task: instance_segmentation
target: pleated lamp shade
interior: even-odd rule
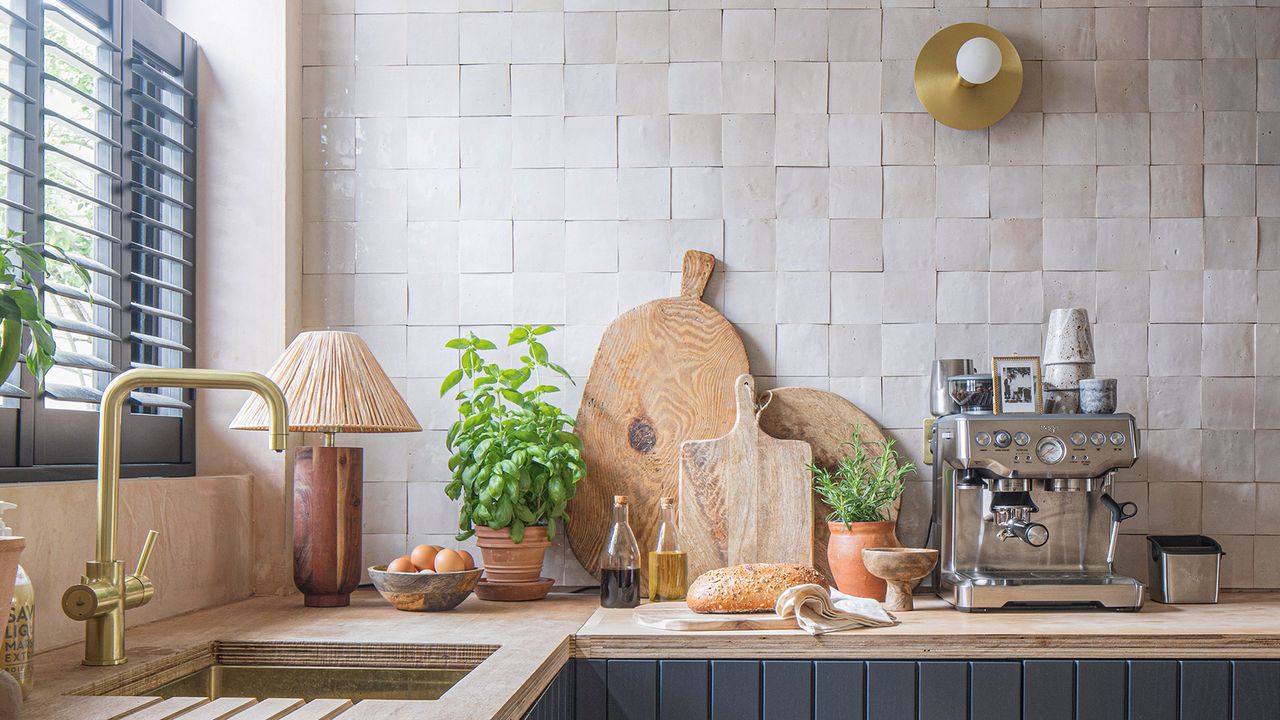
[[[416,432],[422,430],[420,425],[362,338],[355,333],[338,331],[310,331],[298,335],[267,374],[282,389],[288,404],[290,430],[296,432],[361,433]],[[230,425],[230,429],[263,430],[268,428],[269,411],[257,395],[246,401]]]

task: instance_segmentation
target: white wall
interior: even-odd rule
[[[1081,2],[934,1],[814,0],[513,0],[309,0],[303,14],[304,325],[356,328],[400,382],[427,433],[371,440],[364,527],[371,559],[384,560],[419,540],[448,537],[455,515],[443,495],[442,432],[452,415],[435,390],[455,359],[440,344],[464,327],[495,337],[511,322],[554,322],[556,355],[581,379],[603,327],[629,306],[674,292],[679,254],[689,246],[709,250],[722,261],[707,298],[739,326],[762,384],[802,384],[832,389],[868,410],[916,456],[929,361],[935,357],[1040,354],[1042,322],[1054,306],[1085,306],[1097,321],[1098,375],[1119,376],[1123,404],[1145,428],[1145,462],[1125,476],[1118,493],[1143,507],[1121,543],[1122,567],[1143,576],[1143,532],[1208,532],[1226,545],[1226,586],[1280,587],[1280,458],[1280,9],[1276,7],[1063,7]],[[1013,114],[988,131],[954,132],[924,114],[912,88],[913,59],[932,31],[960,21],[987,22],[1009,34],[1026,62],[1024,93]],[[925,482],[913,482],[907,499],[906,536],[917,541],[927,512]],[[582,576],[561,549],[548,568],[568,581]]]

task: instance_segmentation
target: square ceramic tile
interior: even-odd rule
[[[619,165],[623,167],[667,167],[670,162],[670,136],[669,119],[665,114],[651,116],[626,116],[618,118],[618,137]]]
[[[617,59],[618,20],[616,12],[571,12],[564,15],[565,63],[614,63]]]
[[[781,324],[792,323],[828,323],[831,318],[831,293],[830,274],[825,272],[777,272],[777,322]]]
[[[1198,271],[1154,271],[1150,276],[1151,292],[1151,321],[1157,323],[1201,323],[1204,316],[1203,293],[1198,291],[1203,282],[1202,273]]]
[[[664,220],[671,217],[671,171],[666,168],[620,168],[618,177],[620,217],[624,220]]]
[[[1006,219],[992,221],[990,229],[990,252],[991,260],[990,269],[996,271],[1033,271],[1041,269],[1042,243],[1042,224],[1040,220]]]
[[[879,63],[880,75],[880,108],[882,112],[919,113],[925,111],[914,89],[914,60],[884,60]]]
[[[1170,518],[1173,514],[1168,507],[1160,507],[1157,503],[1156,488],[1172,493],[1179,487],[1194,489],[1195,527],[1198,527],[1199,509],[1199,486],[1201,463],[1201,431],[1197,429],[1173,429],[1169,430],[1151,430],[1146,435],[1146,445],[1149,449],[1148,456],[1148,478],[1150,482],[1152,532],[1159,532],[1156,519],[1161,517]],[[1194,532],[1190,530],[1173,530],[1177,532]]]
[[[1202,45],[1205,58],[1240,58],[1255,57],[1255,36],[1254,29],[1255,9],[1251,7],[1215,7],[1204,9],[1202,13]]]
[[[1258,110],[1271,112],[1280,111],[1280,60],[1260,59],[1257,64]]]
[[[1200,377],[1152,377],[1148,383],[1148,425],[1150,429],[1189,429],[1198,428],[1200,423],[1201,381]]]
[[[1246,59],[1208,59],[1202,62],[1203,88],[1203,100],[1206,111],[1252,111],[1258,108],[1258,78],[1256,61],[1251,58]]]
[[[1160,112],[1151,114],[1151,148],[1152,162],[1156,164],[1198,164],[1203,162],[1204,134],[1203,115],[1199,112]]]
[[[885,166],[883,170],[884,185],[883,210],[885,218],[911,217],[918,218],[932,217],[935,212],[935,185],[934,168],[930,166]]]
[[[583,65],[565,65],[564,70],[565,102],[565,113],[569,115],[601,115],[614,114],[616,109],[616,66],[609,64],[585,64]]]
[[[1100,112],[1146,112],[1148,108],[1148,66],[1146,60],[1114,60],[1112,61],[1098,61],[1095,66],[1095,82],[1097,97],[1097,107]]]
[[[937,276],[937,323],[986,323],[988,318],[988,287],[983,273],[971,272],[940,272]]]
[[[777,351],[776,368],[778,373],[797,376],[825,376],[829,373],[828,358],[828,326],[824,324],[777,324]]]
[[[829,181],[827,168],[813,168],[779,167],[776,171],[776,209],[778,218],[794,218],[826,220],[829,215]]]
[[[1202,532],[1217,534],[1252,534],[1255,528],[1256,494],[1256,485],[1251,482],[1207,482],[1202,486],[1203,498],[1203,515]]]
[[[933,163],[933,120],[930,116],[920,114],[889,113],[880,115],[883,134],[883,161],[885,165],[924,165]]]
[[[1251,112],[1206,112],[1204,116],[1205,138],[1205,162],[1219,164],[1238,164],[1253,163],[1257,157],[1259,130],[1257,121],[1258,114]]]
[[[848,166],[879,166],[881,157],[881,129],[880,116],[876,114],[859,114],[857,115],[831,115],[829,119],[829,158],[831,165]]]
[[[776,83],[775,96],[776,110],[780,113],[827,113],[828,81],[826,63],[810,62],[778,62],[775,71]]]
[[[460,165],[464,168],[510,168],[512,160],[512,126],[510,117],[483,117],[470,119],[458,125],[460,133],[459,140]],[[389,133],[407,132],[403,119],[394,126],[371,132],[366,131],[365,136],[372,136],[371,151],[386,156],[381,160],[391,166],[405,166],[406,140],[386,138]]]
[[[1152,112],[1186,112],[1201,110],[1200,75],[1200,60],[1152,60],[1147,67],[1148,104]]]
[[[1095,63],[1090,61],[1045,61],[1042,65],[1043,87],[1043,108],[1045,112],[1066,113],[1093,112],[1096,107],[1094,84]]]
[[[881,326],[881,374],[888,376],[918,376],[929,372],[934,346],[934,327],[932,323],[919,324],[890,324]]]
[[[880,34],[881,30],[880,13],[876,10],[839,9],[829,11],[828,59],[832,61],[878,61],[880,57]]]
[[[672,166],[711,166],[718,165],[722,156],[721,135],[721,116],[709,115],[674,115],[670,117],[671,136],[670,145]]]
[[[882,214],[882,169],[876,166],[864,167],[834,167],[829,169],[829,213],[832,218],[879,218]]]
[[[1106,113],[1098,115],[1097,128],[1097,155],[1098,163],[1104,165],[1147,165],[1150,160],[1150,144],[1151,140],[1150,115],[1145,113]]]
[[[1202,427],[1209,429],[1252,429],[1254,421],[1255,399],[1255,378],[1233,377],[1205,377],[1202,384]]]
[[[722,89],[720,64],[715,62],[687,62],[668,65],[669,108],[672,113],[716,113],[721,111]]]
[[[760,61],[773,59],[773,47],[775,31],[774,9],[726,9],[723,14],[723,39],[722,56],[724,60],[751,60]]]
[[[829,333],[829,371],[833,376],[844,377],[875,376],[877,391],[879,387],[879,378],[882,372],[881,347],[882,325],[831,325]]]
[[[1280,166],[1258,166],[1256,183],[1257,187],[1257,202],[1256,213],[1264,220],[1280,217]]]
[[[723,209],[725,218],[729,219],[772,218],[775,214],[775,172],[773,167],[726,167],[723,171]]]
[[[722,55],[721,50],[722,24],[720,10],[678,10],[668,13],[670,24],[670,53],[672,62],[720,61]]]
[[[520,12],[518,17],[520,32],[513,32],[511,39],[511,59],[513,63],[563,63],[565,55],[564,38],[564,13],[556,11],[546,12]]]
[[[1041,165],[1044,157],[1044,138],[1043,115],[1039,113],[1015,113],[1007,116],[1000,122],[990,128],[990,161],[992,165]]]
[[[1196,350],[1202,346],[1202,327],[1197,324],[1151,324],[1148,331],[1148,364],[1151,375],[1164,377],[1177,376],[1199,376],[1201,371],[1201,353]],[[1199,414],[1199,393],[1197,389],[1195,400],[1197,423]]]
[[[605,169],[574,169],[565,171],[565,218],[570,220],[615,219],[618,213],[618,194],[617,171]]]
[[[721,140],[724,166],[772,166],[775,132],[774,117],[770,115],[721,115]]]
[[[1099,116],[1091,113],[1054,113],[1044,115],[1044,160],[1046,165],[1091,165],[1097,163],[1098,135],[1097,120]]]
[[[880,62],[867,61],[863,62],[829,62],[829,98],[828,105],[830,113],[874,113],[880,111]]]
[[[961,219],[939,218],[936,224],[935,264],[938,269],[943,270],[987,271],[991,264],[988,222],[982,219]]]
[[[1038,218],[1043,211],[1043,170],[1038,164],[1012,167],[991,167],[991,218]]]
[[[1155,59],[1198,59],[1202,57],[1201,38],[1201,12],[1199,8],[1167,7],[1154,7],[1149,10],[1149,28],[1150,58]]]
[[[356,168],[356,120],[351,118],[307,118],[302,121],[303,135],[303,170],[350,170]]]
[[[828,139],[827,116],[822,114],[780,114],[776,116],[776,128],[774,158],[777,165],[810,166],[826,166],[828,155]]]
[[[721,168],[679,167],[672,169],[671,184],[671,212],[673,218],[693,219],[718,218],[723,216],[723,192],[721,184]]]
[[[1206,218],[1204,222],[1205,254],[1205,267],[1212,269],[1236,269],[1249,270],[1257,267],[1258,253],[1258,236],[1256,219],[1250,218],[1223,217],[1225,218]]]
[[[939,166],[936,170],[936,209],[938,217],[960,217],[981,218],[989,216],[989,169],[987,165],[973,165]]]
[[[914,60],[920,49],[929,38],[946,24],[943,15],[931,9],[903,8],[887,8],[882,11],[881,52],[881,59],[906,60]]]
[[[732,323],[776,323],[775,309],[776,287],[775,272],[729,272],[725,278],[725,315]]]
[[[876,272],[884,269],[884,256],[882,243],[881,222],[873,219],[844,219],[831,221],[829,230],[830,244],[829,266],[832,271],[865,271]]]
[[[1250,216],[1256,211],[1255,197],[1256,181],[1256,174],[1254,165],[1205,165],[1204,170],[1204,189],[1205,210],[1207,216]]]
[[[960,131],[938,123],[935,126],[935,162],[940,165],[958,165],[987,164],[989,160],[988,133],[986,129],[975,131]]]
[[[725,222],[725,261],[730,270],[758,271],[773,270],[775,266],[776,243],[773,220],[734,220]]]
[[[1086,218],[1046,218],[1043,222],[1043,270],[1093,270],[1095,266],[1097,235],[1096,221]]]
[[[1097,171],[1097,217],[1146,217],[1150,215],[1150,177],[1148,168],[1141,166],[1100,166]]]
[[[1097,220],[1097,266],[1099,270],[1146,270],[1150,268],[1150,240],[1149,223],[1146,219],[1134,218],[1108,218]]]
[[[935,317],[936,297],[936,286],[935,273],[931,271],[910,270],[912,271],[885,271],[884,276],[884,286],[885,298],[883,310],[885,323],[922,323],[929,322]]]
[[[772,113],[774,109],[775,70],[772,62],[725,62],[721,64],[723,113]]]
[[[775,60],[827,61],[828,11],[824,9],[778,9],[775,14]]]
[[[350,14],[328,14],[326,15],[303,15],[302,20],[302,31],[304,40],[302,50],[302,65],[307,66],[352,66],[355,62],[355,33],[354,16]]]
[[[1158,165],[1150,167],[1151,199],[1151,217],[1170,218],[1197,218],[1204,215],[1202,165]]]
[[[1067,307],[1084,307],[1091,317],[1097,317],[1096,300],[1096,273],[1088,271],[1045,271],[1043,275],[1045,318],[1047,320],[1047,310],[1052,308]],[[1114,369],[1111,374],[1125,374]]]
[[[1064,166],[1046,166],[1043,170],[1043,211],[1045,217],[1092,217],[1096,211],[1097,187],[1097,173],[1094,165],[1068,165]]]
[[[831,277],[831,322],[843,324],[878,324],[882,322],[884,297],[884,272],[832,272]]]
[[[1145,60],[1148,56],[1148,11],[1142,7],[1118,7],[1114,8],[1099,8],[1096,12],[1095,20],[1097,33],[1097,57],[1101,60],[1134,59]]]
[[[512,65],[511,70],[511,90],[512,94],[511,111],[513,115],[528,116],[537,116],[562,115],[564,111],[564,90],[563,67],[559,65]]]
[[[666,63],[669,57],[668,13],[660,11],[650,12],[619,12],[616,17],[617,23],[616,58],[619,63]]]
[[[1095,11],[1091,8],[1063,8],[1042,10],[1043,56],[1046,60],[1091,60],[1096,57],[1095,20]]]
[[[1205,302],[1205,322],[1253,322],[1257,320],[1258,297],[1257,272],[1253,270],[1206,270],[1204,278]]]
[[[919,219],[886,219],[882,221],[882,240],[884,248],[884,265],[887,270],[927,270],[935,268],[935,221],[929,217]]]

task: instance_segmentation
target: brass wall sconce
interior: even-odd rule
[[[932,36],[922,48],[915,65],[914,80],[917,95],[928,113],[944,125],[961,130],[977,130],[993,125],[1010,112],[1019,97],[1023,81],[1023,70],[1019,54],[1007,37],[992,27],[977,23],[960,23],[944,28]]]

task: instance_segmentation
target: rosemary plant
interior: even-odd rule
[[[851,453],[841,458],[832,471],[811,462],[808,468],[813,476],[815,490],[831,511],[827,520],[843,522],[847,530],[854,522],[873,522],[887,520],[889,507],[903,492],[907,475],[915,470],[915,464],[902,461],[892,439],[871,444],[872,448],[879,448],[879,455],[868,451],[868,446],[863,442],[860,428],[856,424],[851,431],[851,439],[843,444],[850,448]]]

